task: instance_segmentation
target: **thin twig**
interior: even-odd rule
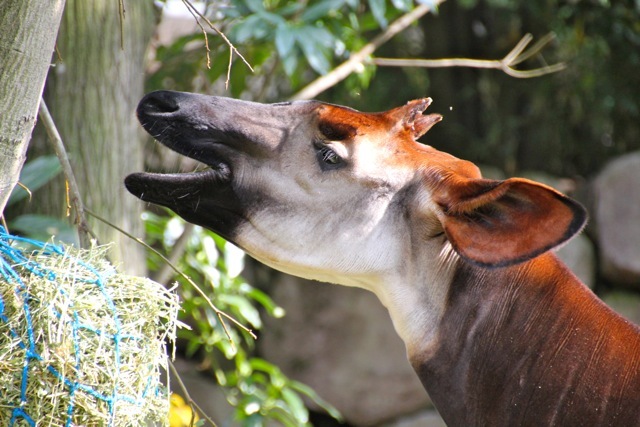
[[[527,50],[526,48],[533,38],[530,34],[526,34],[510,52],[503,58],[499,60],[484,60],[465,58],[427,59],[407,59],[375,58],[370,61],[377,66],[416,67],[432,68],[461,67],[491,69],[498,69],[513,77],[520,78],[530,78],[537,77],[557,72],[567,68],[565,63],[559,63],[529,70],[518,70],[513,67],[537,54],[551,41],[556,37],[553,33],[549,33]]]
[[[179,373],[176,368],[172,361],[169,361],[169,367],[173,375],[177,381],[181,390],[191,409],[192,413],[191,415],[190,426],[194,426],[196,410],[204,419],[211,423],[213,427],[217,427],[216,423],[205,413],[202,409],[191,397],[186,386],[182,380]]]
[[[235,346],[226,324],[222,319],[225,318],[252,336],[252,338],[257,339],[257,337],[253,331],[231,316],[217,308],[205,292],[188,276],[179,269],[165,256],[145,242],[141,239],[134,236],[85,207],[85,212],[97,219],[113,228],[152,251],[157,255],[175,271],[178,275],[184,279],[204,298],[207,303],[216,314],[232,346],[235,351]]]
[[[17,184],[20,187],[28,194],[29,201],[33,200],[32,199],[32,193],[30,189],[25,185],[22,183],[18,181]]]
[[[211,65],[210,53],[210,49],[208,41],[208,34],[203,26],[200,21],[196,13],[197,11],[187,0],[183,0],[187,9],[194,19],[196,23],[200,28],[203,34],[205,42],[206,57],[207,63],[207,69],[210,69]]]
[[[195,227],[192,223],[186,223],[183,232],[176,240],[171,249],[171,253],[169,254],[168,258],[171,263],[175,264],[185,251],[188,241]],[[165,285],[172,277],[172,270],[168,263],[164,263],[160,269],[153,274],[152,280]]]
[[[212,24],[210,20],[197,10],[189,0],[182,0],[182,1],[196,20],[196,21],[205,34],[205,41],[207,52],[208,65],[209,63],[209,48],[205,30],[200,22],[200,19],[204,21],[208,26],[222,38],[229,47],[230,51],[230,55],[229,64],[227,72],[227,78],[225,84],[228,89],[230,78],[231,66],[234,52],[241,59],[252,72],[254,72],[253,68],[245,58],[228,39],[225,34]]]
[[[511,61],[511,66],[517,65],[525,61],[541,51],[547,44],[555,40],[556,36],[554,32],[550,32],[545,35],[531,47],[531,48],[519,55]]]
[[[376,49],[424,15],[433,10],[445,0],[436,0],[429,4],[421,4],[395,21],[383,32],[377,36],[360,50],[350,56],[348,60],[344,62],[327,74],[318,78],[290,98],[293,100],[301,100],[313,98],[319,94],[343,80],[356,70]]]
[[[68,185],[70,194],[69,199],[75,213],[74,221],[77,227],[80,246],[86,248],[90,247],[91,241],[91,237],[97,240],[97,238],[88,225],[85,214],[85,209],[76,179],[63,143],[61,137],[45,103],[44,99],[41,99],[39,109],[39,116],[46,130],[62,168]]]

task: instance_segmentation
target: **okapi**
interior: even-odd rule
[[[587,216],[583,206],[545,185],[517,177],[501,181],[484,179],[475,165],[415,141],[442,119],[438,114],[423,115],[431,100],[422,98],[383,113],[363,113],[349,108],[313,101],[264,104],[196,94],[161,91],[143,97],[136,112],[144,129],[159,141],[176,152],[209,165],[205,171],[175,174],[134,173],[126,178],[127,189],[142,200],[168,207],[188,221],[215,231],[268,266],[300,277],[371,290],[388,309],[398,334],[405,342],[409,360],[444,420],[450,426],[640,426],[640,329],[609,309],[550,252],[581,231]]]

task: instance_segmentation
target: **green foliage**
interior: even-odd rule
[[[558,59],[567,62],[568,68],[563,72],[544,78],[523,82],[486,74],[482,75],[483,87],[487,88],[485,118],[488,144],[495,150],[487,149],[477,154],[485,159],[495,158],[496,150],[501,151],[505,166],[512,162],[515,169],[541,169],[558,174],[587,176],[601,168],[608,159],[632,150],[640,149],[640,130],[637,125],[640,121],[640,72],[640,5],[627,2],[611,2],[604,1],[545,4],[504,1],[496,3],[494,13],[503,22],[498,30],[506,34],[509,25],[523,27],[523,31],[538,33],[554,31],[558,38],[556,45],[557,58],[535,58],[541,63]]]
[[[366,43],[372,32],[386,27],[389,21],[413,7],[413,2],[408,0],[312,0],[306,3],[290,0],[232,0],[227,8],[217,10],[222,17],[217,23],[256,71],[255,76],[235,56],[230,78],[230,94],[237,97],[249,89],[252,78],[259,76],[267,81],[262,87],[266,88],[271,84],[287,87],[288,92],[294,92],[319,75],[325,74]],[[218,80],[226,77],[229,56],[228,47],[220,37],[209,37],[212,61],[211,68],[207,69],[202,33],[183,37],[170,46],[160,46],[157,51],[158,68],[148,81],[148,89],[161,88],[207,91]],[[351,79],[350,84],[355,87],[365,87],[372,75],[372,67],[363,68],[362,76]],[[253,90],[252,98],[263,98],[268,95]],[[274,81],[280,75],[282,80]]]
[[[589,177],[598,172],[610,159],[640,148],[640,6],[638,2],[585,1],[581,2],[525,2],[513,0],[458,0],[443,2],[438,16],[428,15],[419,24],[398,35],[376,52],[377,56],[425,58],[466,57],[485,59],[499,59],[512,49],[524,34],[532,33],[536,40],[553,31],[557,39],[537,55],[517,66],[521,69],[529,69],[559,62],[565,62],[568,68],[558,73],[534,79],[514,79],[499,71],[457,68],[430,69],[378,67],[368,89],[355,98],[343,85],[334,87],[325,97],[329,101],[368,111],[381,111],[420,96],[430,96],[435,100],[429,110],[444,114],[445,120],[426,135],[424,141],[438,148],[474,162],[498,167],[511,176],[530,170],[542,170],[556,175]]]
[[[32,193],[46,184],[61,172],[61,167],[58,158],[54,155],[41,156],[27,162],[21,171],[19,181],[26,188]],[[29,194],[22,186],[16,186],[12,192],[7,203],[9,206],[27,198]]]
[[[47,215],[23,214],[9,220],[9,227],[12,231],[19,232],[28,237],[47,242],[53,235],[60,242],[77,245],[78,237],[75,228],[71,226],[70,221]],[[6,206],[12,206],[22,201],[49,182],[61,172],[61,168],[58,158],[54,155],[44,155],[27,162],[21,171],[19,180],[20,184],[14,188]]]
[[[224,327],[216,313],[190,283],[182,278],[178,278],[183,311],[181,320],[190,326],[191,330],[182,329],[178,337],[186,341],[187,354],[193,356],[197,354],[202,360],[202,366],[209,368],[220,385],[225,388],[228,401],[235,407],[235,418],[245,426],[262,426],[268,420],[275,420],[292,427],[308,425],[309,415],[301,397],[306,396],[327,410],[332,416],[339,418],[337,411],[324,401],[310,388],[285,376],[278,367],[251,354],[255,342],[249,333],[225,321],[228,327]],[[199,285],[218,308],[253,330],[262,329],[261,310],[274,317],[282,317],[285,313],[268,295],[247,283],[240,275],[244,261],[244,253],[215,234],[199,227],[194,227],[190,233],[184,251],[177,264],[178,268]],[[157,246],[168,253],[173,249],[177,239],[185,230],[185,223],[176,216],[161,216],[145,212],[147,243]],[[152,253],[147,260],[151,272],[159,269],[164,263],[157,255]],[[233,342],[227,338],[229,332]]]

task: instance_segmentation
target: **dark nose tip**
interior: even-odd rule
[[[142,98],[138,105],[137,110],[138,118],[142,115],[150,116],[148,115],[173,113],[179,110],[179,105],[177,101],[177,97],[175,92],[167,91],[156,91],[148,94]]]

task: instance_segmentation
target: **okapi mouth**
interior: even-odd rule
[[[204,226],[228,237],[243,216],[244,209],[232,187],[232,170],[228,158],[231,154],[226,142],[227,137],[222,130],[217,129],[202,119],[203,115],[198,114],[198,105],[192,101],[188,94],[176,92],[162,91],[148,94],[140,101],[137,111],[138,119],[145,130],[158,141],[172,150],[205,164],[208,168],[199,172],[177,173],[149,173],[145,172],[133,173],[126,177],[124,183],[129,192],[144,201],[170,208],[189,222]]]
[[[214,167],[199,172],[183,173],[152,173],[142,172],[129,174],[125,179],[125,186],[129,192],[144,201],[169,207],[173,209],[176,205],[188,203],[192,199],[196,201],[200,200],[203,194],[214,188],[229,184],[231,180],[229,167],[223,162]]]

